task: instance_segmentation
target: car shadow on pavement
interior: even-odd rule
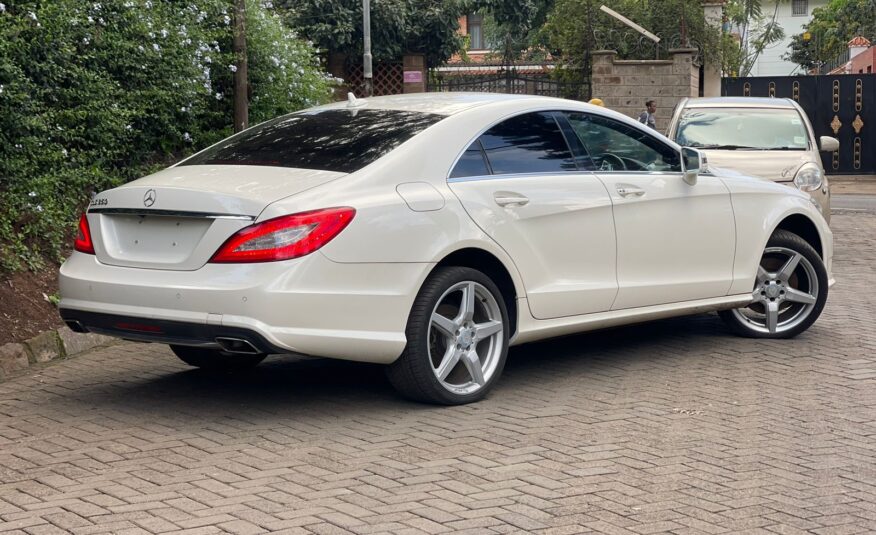
[[[94,408],[106,407],[153,415],[158,413],[195,415],[202,417],[238,414],[242,411],[295,414],[310,411],[365,414],[376,409],[423,410],[441,410],[437,407],[406,402],[395,393],[383,373],[383,366],[347,361],[288,356],[272,356],[255,369],[233,375],[206,373],[200,370],[179,367],[169,350],[146,346],[130,346],[128,352],[146,348],[151,355],[135,356],[138,367],[128,379],[84,386],[66,398],[65,404],[77,400]],[[685,358],[685,350],[698,352],[704,348],[714,348],[730,335],[715,314],[671,319],[581,334],[515,347],[510,351],[505,373],[497,386],[497,393],[510,384],[535,376],[541,388],[551,391],[551,382],[562,383],[570,374],[585,376],[606,367],[616,367],[650,359]],[[157,359],[160,369],[148,369]]]

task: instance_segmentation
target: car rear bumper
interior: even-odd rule
[[[77,321],[87,330],[126,339],[219,348],[218,338],[240,339],[264,353],[292,353],[389,364],[400,355],[406,345],[405,328],[414,298],[432,265],[408,263],[384,264],[345,264],[333,262],[318,252],[292,261],[255,264],[208,264],[195,271],[171,271],[102,265],[93,255],[74,253],[62,267],[60,273],[61,312],[64,320]]]

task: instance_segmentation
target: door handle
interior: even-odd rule
[[[645,190],[634,186],[623,184],[617,186],[616,190],[621,197],[626,197],[630,196],[637,197],[641,196],[645,194]]]
[[[522,206],[528,204],[529,200],[528,198],[518,193],[504,191],[494,192],[494,199],[496,204],[503,207],[517,205]]]

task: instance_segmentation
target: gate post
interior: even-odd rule
[[[405,54],[403,57],[403,93],[413,93],[426,92],[426,64],[424,54]]]

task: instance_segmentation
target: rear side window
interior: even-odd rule
[[[291,114],[265,122],[229,138],[184,161],[179,165],[243,165],[289,167],[350,173],[367,166],[415,135],[444,118],[440,115],[407,111],[363,109],[332,109]]]
[[[577,167],[561,131],[551,113],[530,113],[511,118],[496,125],[482,135],[479,140],[493,174],[537,173],[575,171]],[[469,174],[459,174],[456,176],[473,176]]]
[[[480,141],[476,139],[462,155],[451,173],[450,178],[466,177],[473,176],[482,176],[489,175],[490,171],[486,162],[482,147]]]

